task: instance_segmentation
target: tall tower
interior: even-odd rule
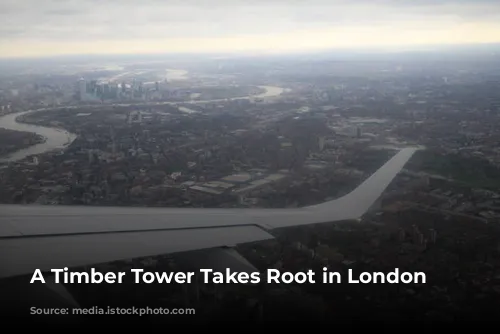
[[[362,128],[358,127],[356,129],[356,136],[358,139],[361,138],[361,133],[362,135],[361,129]]]
[[[84,78],[81,78],[78,83],[78,86],[79,96],[82,101],[84,101],[86,100],[86,96],[87,92],[86,93],[87,88],[86,86],[86,82]]]

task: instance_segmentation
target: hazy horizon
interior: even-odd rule
[[[173,1],[145,0],[141,2],[109,0],[105,2],[94,0],[27,0],[23,1],[5,0],[0,4],[0,58],[7,58],[82,55],[173,54],[267,53],[316,52],[334,49],[355,50],[375,49],[394,50],[417,49],[447,46],[488,44],[500,43],[500,2],[492,0],[422,0],[418,1],[402,0],[363,0],[355,1],[333,0],[288,1],[280,0],[246,2],[239,0],[214,2],[208,5],[196,0]]]

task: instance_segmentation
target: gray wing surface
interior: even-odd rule
[[[125,259],[222,247],[274,238],[268,231],[277,228],[355,219],[360,218],[375,202],[417,149],[407,148],[400,151],[377,171],[352,192],[338,199],[317,205],[294,209],[229,209],[98,207],[82,206],[10,205],[0,205],[0,278],[30,274],[36,269],[49,270],[54,268],[71,267],[95,264]]]

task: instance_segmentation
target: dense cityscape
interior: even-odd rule
[[[388,271],[398,268],[427,273],[427,284],[373,286],[360,284],[227,286],[135,285],[73,285],[68,287],[82,305],[188,306],[197,308],[197,318],[207,321],[230,315],[234,319],[286,320],[317,319],[375,319],[387,321],[396,317],[418,320],[495,319],[496,301],[500,296],[500,147],[500,63],[498,56],[480,52],[472,59],[467,54],[449,52],[437,56],[405,54],[357,59],[333,57],[325,59],[264,57],[217,60],[93,63],[66,66],[29,64],[5,72],[0,79],[0,204],[15,204],[235,208],[294,208],[321,203],[347,194],[380,167],[402,147],[420,148],[375,206],[358,222],[338,222],[278,230],[275,240],[237,246],[239,252],[261,271],[272,268],[295,272],[310,269],[320,272],[324,266],[336,271]],[[176,254],[100,265],[109,271],[140,266],[173,272],[183,265]],[[151,321],[167,321],[154,316]]]

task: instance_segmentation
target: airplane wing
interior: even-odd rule
[[[218,248],[227,250],[209,255],[219,261],[221,256],[237,258],[226,249],[239,244],[274,238],[268,231],[279,228],[360,218],[375,202],[417,149],[407,148],[400,151],[376,172],[352,192],[338,199],[317,205],[294,209],[212,209],[101,207],[76,206],[14,205],[0,205],[0,278],[32,274],[36,268],[45,271],[55,268],[76,267],[133,258]]]

